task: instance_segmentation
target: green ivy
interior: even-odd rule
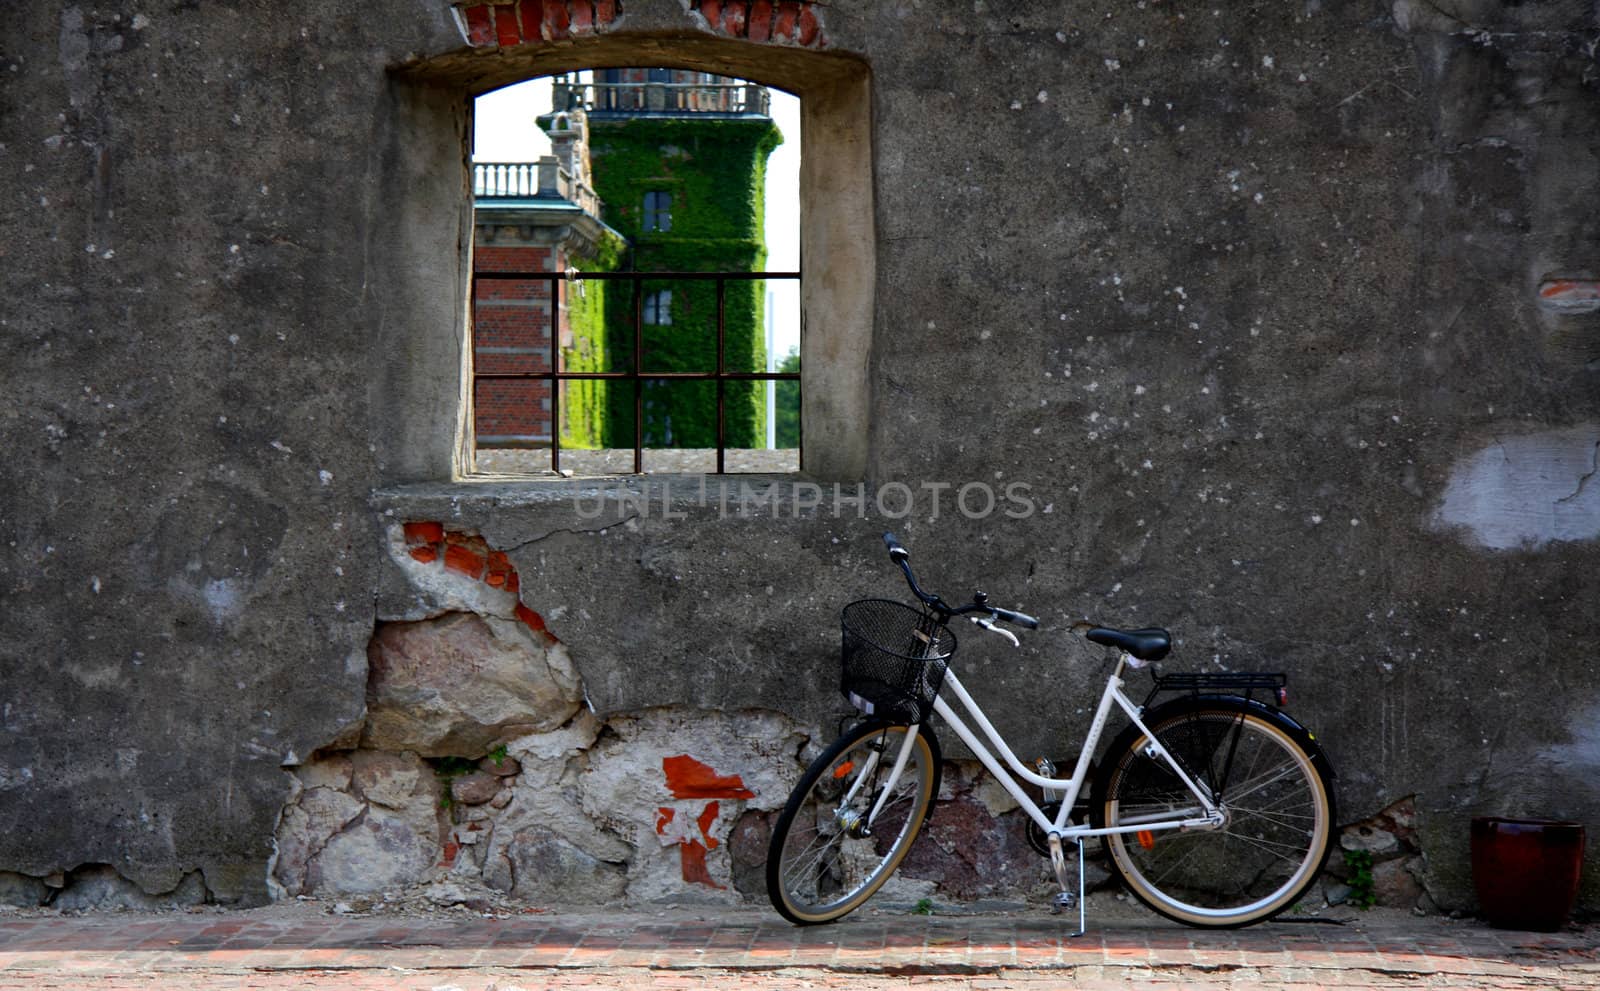
[[[769,119],[642,118],[617,121],[590,118],[590,142],[594,185],[604,204],[604,221],[629,241],[629,248],[585,262],[584,270],[691,271],[759,271],[767,263],[763,231],[766,162],[782,136]],[[670,325],[643,326],[644,372],[716,371],[717,295],[714,281],[644,281],[642,291],[671,290]],[[635,303],[629,283],[589,282],[569,299],[569,318],[575,339],[564,355],[569,370],[622,371],[632,367]],[[647,380],[643,397],[645,445],[651,447],[713,447],[717,440],[716,383]],[[634,446],[635,410],[632,382],[568,382],[563,403],[563,445],[581,448]],[[745,281],[724,282],[724,367],[729,371],[765,371],[765,284]],[[763,447],[765,435],[765,388],[761,382],[725,382],[725,440],[729,447]],[[643,199],[646,191],[671,193],[671,230],[643,232]]]

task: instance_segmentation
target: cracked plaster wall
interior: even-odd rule
[[[896,528],[935,588],[977,586],[1044,617],[1047,628],[1006,654],[964,638],[962,656],[985,703],[1026,697],[1013,726],[1023,749],[1059,750],[1064,719],[1087,705],[1100,659],[1064,632],[1073,618],[1175,629],[1174,665],[1288,670],[1295,713],[1328,744],[1347,816],[1366,817],[1413,793],[1427,889],[1442,907],[1470,907],[1466,818],[1479,813],[1600,819],[1590,727],[1600,691],[1593,609],[1600,554],[1582,490],[1584,426],[1597,423],[1596,33],[1592,4],[1493,2],[1218,5],[983,4],[938,0],[819,6],[811,55],[863,60],[871,86],[810,104],[872,118],[869,180],[875,197],[872,360],[862,371],[867,483],[905,482],[922,496],[912,515],[822,507],[730,518],[669,484],[647,513],[604,496],[602,519],[579,517],[572,484],[455,485],[438,468],[458,445],[465,95],[592,52],[618,56],[681,40],[692,62],[724,57],[803,83],[797,45],[735,39],[678,0],[632,0],[590,36],[531,46],[463,36],[447,3],[280,4],[264,19],[247,7],[48,2],[0,9],[0,194],[0,360],[10,387],[0,413],[0,727],[0,869],[40,883],[104,864],[148,893],[175,892],[194,873],[217,901],[266,899],[271,836],[312,753],[356,746],[366,720],[367,650],[376,622],[430,619],[391,553],[390,524],[433,520],[504,550],[544,631],[559,639],[601,722],[654,710],[775,713],[805,728],[832,729],[836,608],[852,597],[898,594],[876,534]],[[1025,518],[967,519],[920,485],[1027,482],[1037,510]],[[454,606],[540,633],[508,602]],[[583,863],[530,839],[529,862]],[[1544,499],[1578,515],[1528,523]]]

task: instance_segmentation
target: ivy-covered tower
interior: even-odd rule
[[[711,74],[675,69],[595,69],[591,84],[560,76],[553,81],[553,112],[538,119],[547,132],[577,111],[586,119],[589,172],[607,224],[629,242],[621,267],[643,272],[751,272],[765,269],[764,196],[767,159],[783,138],[769,115],[768,92],[758,85]],[[718,283],[713,280],[660,279],[640,282],[638,299],[625,283],[587,283],[604,289],[589,306],[588,328],[573,330],[580,339],[565,358],[573,370],[614,371],[631,364],[636,324],[643,330],[643,434],[645,447],[708,448],[717,445],[716,382],[648,379],[650,373],[717,372]],[[610,383],[569,383],[567,444],[579,447],[633,447],[635,410],[633,392]],[[723,369],[728,372],[765,372],[765,301],[761,282],[728,280],[722,282]],[[761,383],[725,382],[725,442],[729,448],[765,446],[765,390]]]

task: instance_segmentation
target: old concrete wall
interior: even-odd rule
[[[584,812],[560,845],[513,816],[479,872],[515,892],[517,863],[552,864],[621,898],[740,889],[739,816],[780,803],[773,753],[738,755],[732,742],[766,732],[803,756],[844,714],[832,686],[837,606],[856,596],[899,594],[876,534],[896,528],[931,585],[954,592],[976,585],[1047,620],[1016,652],[962,638],[981,700],[1027,700],[1009,720],[1025,753],[1060,749],[1102,666],[1064,627],[1073,618],[1170,625],[1181,639],[1169,666],[1287,669],[1294,713],[1318,732],[1338,770],[1342,821],[1364,819],[1413,794],[1419,878],[1439,907],[1471,907],[1465,824],[1477,812],[1600,820],[1596,590],[1600,513],[1591,484],[1600,437],[1595,16],[1583,3],[1131,4],[913,2],[803,8],[812,33],[750,41],[751,23],[676,0],[563,5],[572,19],[537,42],[467,9],[465,35],[445,2],[165,6],[41,3],[2,12],[0,366],[8,370],[0,477],[0,873],[20,887],[120,872],[151,896],[261,900],[273,885],[311,887],[342,857],[379,857],[403,821],[418,880],[475,819],[428,820],[420,743],[372,745],[367,657],[378,626],[481,615],[549,659],[562,727],[493,721],[514,753],[567,766],[570,777],[484,790],[484,800]],[[838,409],[870,411],[806,436],[865,436],[813,489],[783,481],[758,509],[737,484],[650,481],[628,492],[587,482],[486,485],[451,480],[461,434],[466,95],[544,69],[636,61],[647,54],[812,91],[807,135],[837,128],[840,160],[870,137],[870,176],[812,176],[813,189],[869,179],[873,213],[852,230],[808,203],[808,334],[839,352]],[[870,365],[827,331],[842,283],[871,275]],[[451,548],[504,554],[495,599],[439,585]],[[663,776],[679,756],[752,784],[682,799]],[[915,511],[835,504],[832,482],[917,491]],[[982,520],[961,513],[957,492],[984,482],[1002,501]],[[403,523],[437,523],[458,542],[408,537]],[[339,856],[295,858],[294,843],[310,834]],[[616,740],[644,740],[628,768]]]

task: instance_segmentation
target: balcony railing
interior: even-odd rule
[[[708,113],[735,115],[770,115],[770,94],[764,86],[748,82],[714,83],[640,82],[609,83],[605,82],[578,83],[557,79],[553,85],[553,105],[558,111],[580,109],[590,112],[632,112],[674,114]]]
[[[565,199],[592,215],[599,216],[600,202],[595,192],[585,184],[575,181],[568,171],[560,167],[558,158],[546,156],[533,163],[473,163],[473,195],[477,200],[511,199]]]

